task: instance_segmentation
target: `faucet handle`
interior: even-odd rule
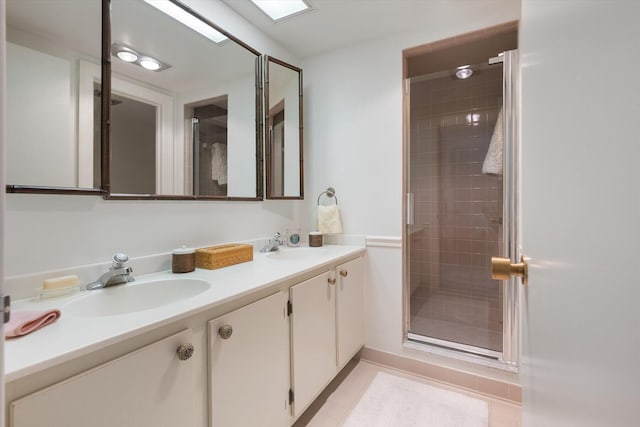
[[[126,262],[128,262],[129,258],[127,254],[121,253],[115,253],[112,258],[113,262],[112,269],[122,268]]]

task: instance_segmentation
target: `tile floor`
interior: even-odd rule
[[[502,352],[502,305],[498,295],[474,295],[469,292],[450,290],[432,289],[427,296],[411,296],[411,316],[410,331],[415,334],[492,350]]]
[[[489,427],[521,427],[521,406],[505,401],[489,397],[452,386],[447,385],[401,371],[377,365],[367,361],[353,359],[293,426],[295,427],[307,426],[312,427],[339,427],[343,425],[352,410],[356,405],[377,373],[380,371],[426,383],[438,387],[454,391],[486,401],[489,406]]]

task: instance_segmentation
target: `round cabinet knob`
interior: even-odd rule
[[[191,358],[194,352],[194,346],[191,344],[181,344],[177,349],[178,358],[181,360],[187,360]]]
[[[332,285],[335,285],[336,281],[336,279],[334,278],[328,278],[328,283]]]
[[[233,330],[232,326],[228,324],[224,324],[226,325],[221,326],[218,331],[219,336],[223,339],[227,339],[231,337]]]
[[[341,269],[340,274],[343,277],[347,277],[348,275],[348,271],[346,270],[342,270]]]

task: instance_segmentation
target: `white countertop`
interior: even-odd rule
[[[275,253],[266,254],[255,252],[253,262],[247,262],[216,270],[196,269],[193,273],[174,274],[169,271],[137,276],[135,282],[101,290],[84,292],[70,296],[38,301],[34,299],[17,300],[12,303],[12,311],[29,310],[59,309],[62,315],[56,322],[26,336],[5,341],[5,381],[9,382],[43,370],[170,323],[196,314],[321,267],[364,253],[366,247],[357,245],[326,245],[319,248],[283,248],[281,254]],[[199,279],[207,281],[211,285],[209,289],[195,296],[169,304],[150,309],[124,314],[96,317],[76,316],[65,312],[65,306],[85,298],[123,286],[134,286],[151,281],[166,279]]]

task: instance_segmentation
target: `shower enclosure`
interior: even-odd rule
[[[406,79],[406,117],[405,168],[406,210],[405,249],[406,336],[409,341],[427,344],[431,350],[510,369],[517,366],[518,343],[517,330],[517,289],[513,281],[500,282],[491,279],[491,256],[507,256],[515,249],[516,237],[515,148],[515,71],[516,51],[510,51],[485,62]]]

